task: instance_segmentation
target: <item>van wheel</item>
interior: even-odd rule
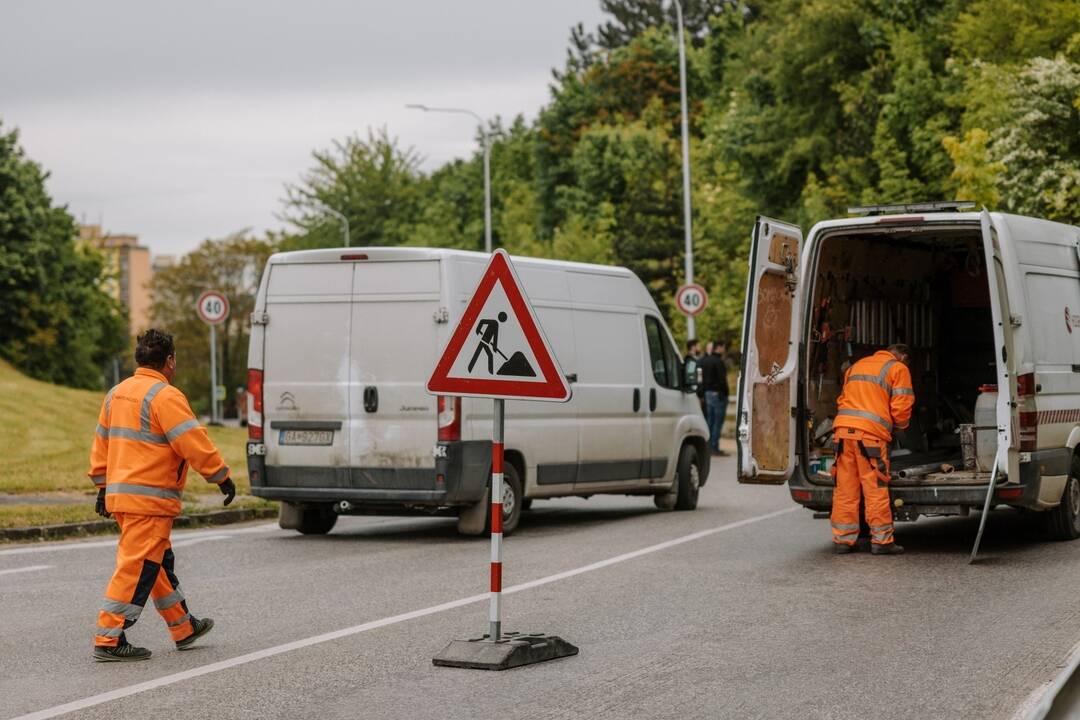
[[[1048,511],[1045,520],[1046,526],[1052,538],[1056,540],[1073,540],[1080,537],[1080,457],[1073,456],[1070,475],[1067,481],[1060,504],[1056,507]]]
[[[525,500],[523,493],[522,484],[517,469],[511,463],[504,463],[502,501],[502,513],[503,535],[509,535],[515,530],[519,523]],[[489,512],[486,530],[490,534],[490,514]]]
[[[302,510],[302,516],[297,530],[301,533],[307,535],[323,535],[328,533],[334,526],[338,517],[329,504],[307,505]]]
[[[700,463],[696,450],[690,444],[684,444],[681,450],[677,467],[675,484],[677,492],[674,508],[678,510],[695,510],[698,504],[701,478]]]

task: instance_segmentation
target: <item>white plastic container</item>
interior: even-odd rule
[[[998,394],[996,385],[985,385],[980,388],[980,393],[977,399],[974,412],[974,419],[976,438],[976,470],[991,473],[997,448],[997,429],[996,410]]]

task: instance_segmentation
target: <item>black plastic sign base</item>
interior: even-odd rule
[[[441,652],[433,658],[433,665],[488,670],[503,670],[575,655],[579,652],[578,648],[555,636],[550,636],[539,633],[530,634],[506,632],[499,641],[491,641],[486,634],[481,638],[466,640],[454,640]]]

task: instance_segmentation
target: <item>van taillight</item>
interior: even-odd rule
[[[1017,381],[1019,432],[1019,451],[1024,452],[1036,451],[1037,447],[1037,437],[1039,420],[1035,402],[1037,388],[1034,372],[1017,376]]]
[[[248,373],[247,394],[248,418],[248,431],[250,440],[263,440],[263,370],[249,369]]]
[[[438,414],[438,441],[443,442],[460,440],[461,432],[461,397],[438,396],[437,402]]]

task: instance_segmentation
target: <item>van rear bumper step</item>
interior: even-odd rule
[[[252,493],[258,497],[271,500],[284,500],[302,502],[335,502],[343,500],[354,502],[395,502],[440,505],[446,504],[446,490],[367,489],[345,488],[314,488],[252,487]]]

